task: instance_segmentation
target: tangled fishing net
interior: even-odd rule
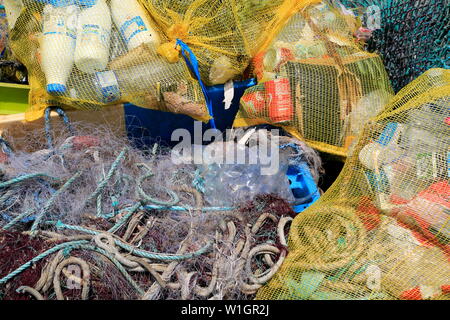
[[[198,82],[197,75],[193,76],[181,56],[177,40],[188,44],[199,63],[192,63],[193,68],[198,67],[202,80],[207,84],[222,84],[230,80],[248,77],[244,73],[254,53],[265,45],[266,39],[272,38],[292,13],[317,0],[279,0],[275,1],[199,0],[178,1],[166,0],[63,0],[21,1],[7,0],[5,4],[10,22],[10,44],[16,56],[28,69],[31,88],[30,108],[26,114],[27,120],[40,118],[47,106],[55,106],[91,110],[106,105],[127,102],[146,108],[185,114],[202,121],[209,119],[202,88]]]
[[[45,133],[38,130],[20,139],[9,137],[0,141],[0,294],[3,299],[77,299],[251,299],[257,290],[272,277],[279,268],[287,254],[286,239],[290,222],[295,215],[287,198],[290,192],[285,168],[274,174],[274,178],[284,182],[284,188],[263,189],[255,183],[260,178],[252,176],[247,179],[253,187],[251,199],[240,196],[224,198],[219,206],[211,206],[211,200],[203,192],[208,185],[207,166],[190,163],[173,164],[170,152],[156,144],[147,150],[135,150],[126,139],[115,135],[108,129],[85,124],[70,124],[61,134],[53,135],[48,121]],[[285,149],[289,161],[302,161],[310,166],[312,176],[318,178],[320,165],[317,154],[294,138],[282,137],[283,142],[298,147]],[[237,192],[241,185],[229,181],[227,193],[244,194]],[[230,141],[214,143],[217,149],[235,143],[232,136]],[[16,150],[15,145],[24,145],[35,152]],[[47,136],[45,144],[35,137]]]
[[[280,32],[273,40],[268,48],[258,52],[252,60],[253,69],[258,78],[258,85],[247,89],[241,100],[241,109],[234,124],[238,126],[260,123],[270,123],[284,128],[292,134],[301,138],[318,150],[342,156],[346,155],[355,138],[363,128],[364,121],[380,112],[393,93],[383,63],[378,55],[364,51],[354,36],[359,24],[356,18],[343,12],[328,1],[324,1],[319,4],[310,6],[298,12],[291,17]]]
[[[397,92],[424,72],[431,68],[449,68],[450,51],[448,45],[449,26],[448,19],[450,12],[450,7],[447,0],[423,0],[419,1],[403,0],[341,0],[342,4],[360,13],[367,27],[372,28],[371,37],[367,47],[370,52],[378,52],[382,57],[394,89]]]
[[[316,203],[294,219],[289,236],[289,253],[283,265],[268,284],[258,291],[257,298],[262,299],[431,299],[450,298],[450,219],[449,215],[450,175],[449,166],[450,146],[450,70],[431,69],[399,92],[382,112],[368,122],[336,182]]]

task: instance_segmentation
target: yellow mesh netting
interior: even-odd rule
[[[155,51],[159,42],[159,30],[151,24],[146,12],[135,0],[125,1],[127,5],[134,4],[133,13],[141,18],[127,25],[127,19],[133,18],[133,14],[124,17],[119,14],[121,7],[113,9],[113,1],[106,2],[102,0],[93,1],[94,7],[82,6],[83,1],[63,0],[54,0],[49,3],[41,3],[37,1],[26,2],[11,33],[11,45],[18,58],[26,65],[30,75],[30,107],[26,115],[26,120],[33,120],[42,116],[45,108],[50,105],[56,105],[89,110],[96,109],[104,105],[131,102],[144,107],[188,114],[203,121],[208,118],[203,96],[197,83],[191,76],[183,61],[171,65]],[[131,36],[133,34],[142,35],[136,30],[149,32],[146,36]],[[85,13],[90,9],[104,5],[91,13]],[[106,18],[97,11],[105,12]],[[49,88],[49,84],[54,86],[53,91]],[[142,20],[146,26],[141,25]]]
[[[275,0],[271,1],[211,0],[38,0],[25,2],[21,12],[11,32],[11,46],[16,55],[27,67],[30,73],[31,91],[31,106],[26,115],[28,121],[42,116],[44,109],[49,105],[67,106],[90,110],[104,105],[130,102],[138,106],[185,114],[204,121],[209,118],[200,86],[192,76],[175,45],[176,39],[180,39],[189,45],[199,61],[199,68],[203,81],[207,84],[222,84],[231,79],[242,79],[251,58],[269,39],[273,38],[293,13],[308,4],[319,0]]]
[[[247,67],[252,56],[267,45],[276,35],[292,14],[309,4],[320,2],[320,0],[235,0],[200,0],[188,1],[166,0],[141,0],[158,26],[163,32],[164,42],[158,47],[158,52],[169,61],[178,61],[179,57],[178,50],[175,46],[176,39],[180,39],[189,45],[199,61],[202,78],[207,84],[220,84],[244,72]]]
[[[258,291],[257,299],[450,299],[450,169],[450,70],[431,69],[402,90],[393,98],[382,112],[368,121],[358,139],[340,175],[331,188],[313,205],[294,219],[289,236],[289,253],[281,268],[269,283]]]
[[[241,109],[235,122],[236,127],[264,123],[269,123],[284,127],[294,135],[307,141],[314,148],[335,154],[345,156],[355,137],[361,129],[364,120],[378,113],[393,93],[380,56],[363,51],[352,35],[358,26],[358,21],[352,16],[345,15],[325,1],[320,4],[312,6],[293,15],[268,48],[259,52],[253,60],[253,67],[259,81],[257,86],[248,89],[241,101]]]

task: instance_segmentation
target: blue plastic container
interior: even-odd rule
[[[306,163],[302,163],[294,166],[288,166],[287,176],[290,182],[290,187],[294,196],[296,200],[296,204],[294,204],[293,209],[297,214],[303,211],[315,202],[320,196],[320,192],[310,172],[308,165]]]
[[[171,140],[172,133],[177,129],[183,128],[189,131],[194,138],[194,126],[195,120],[187,115],[177,114],[142,108],[129,104],[125,104],[125,118],[128,137],[137,147],[148,146],[156,142],[166,146],[172,147],[179,142]],[[213,111],[216,128],[222,132],[232,127],[236,115],[239,109],[240,100],[246,89],[256,84],[255,78],[250,80],[234,83],[234,96],[231,105],[229,109],[225,109],[223,101],[224,99],[224,85],[220,85],[207,87],[208,94],[213,101]],[[210,123],[202,123],[202,133],[206,130],[211,128]]]

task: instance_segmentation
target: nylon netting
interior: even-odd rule
[[[41,117],[45,108],[50,105],[92,110],[105,105],[129,102],[142,107],[190,115],[194,118],[205,121],[209,118],[201,88],[180,56],[180,48],[176,46],[176,38],[188,44],[198,59],[202,80],[207,84],[222,84],[231,79],[239,80],[245,78],[244,72],[253,54],[266,44],[267,39],[273,38],[285,22],[295,11],[316,0],[239,1],[235,0],[188,0],[184,1],[162,0],[41,0],[23,2],[22,10],[17,12],[17,20],[10,31],[11,46],[16,55],[26,66],[30,74],[31,93],[30,108],[26,115],[27,121]]]
[[[241,109],[235,122],[237,126],[261,123],[269,123],[284,127],[291,133],[306,140],[314,148],[338,155],[345,156],[366,119],[377,114],[393,94],[385,69],[379,56],[364,51],[352,35],[359,23],[353,16],[346,15],[329,3],[325,1],[320,4],[311,6],[293,15],[289,21],[267,50],[260,51],[252,61],[259,83],[256,87],[249,88],[241,101]]]
[[[450,228],[449,215],[450,175],[449,166],[450,146],[450,70],[431,69],[402,90],[393,98],[382,112],[368,121],[340,175],[330,189],[312,206],[294,219],[289,236],[289,253],[280,270],[270,282],[258,292],[257,299],[431,299],[449,298],[450,260]]]
[[[368,51],[373,52],[378,52],[382,57],[394,89],[397,92],[428,69],[433,68],[449,68],[450,53],[448,44],[449,28],[448,17],[450,13],[449,1],[442,0],[340,0],[346,7],[354,9],[361,14],[362,18],[368,26],[375,29],[368,44]]]

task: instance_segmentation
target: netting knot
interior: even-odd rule
[[[168,38],[172,41],[161,44],[158,48],[156,52],[166,58],[169,63],[175,63],[179,61],[179,57],[180,49],[176,45],[176,39],[184,40],[188,38],[189,30],[189,24],[185,23],[175,23],[168,28],[167,33]]]

